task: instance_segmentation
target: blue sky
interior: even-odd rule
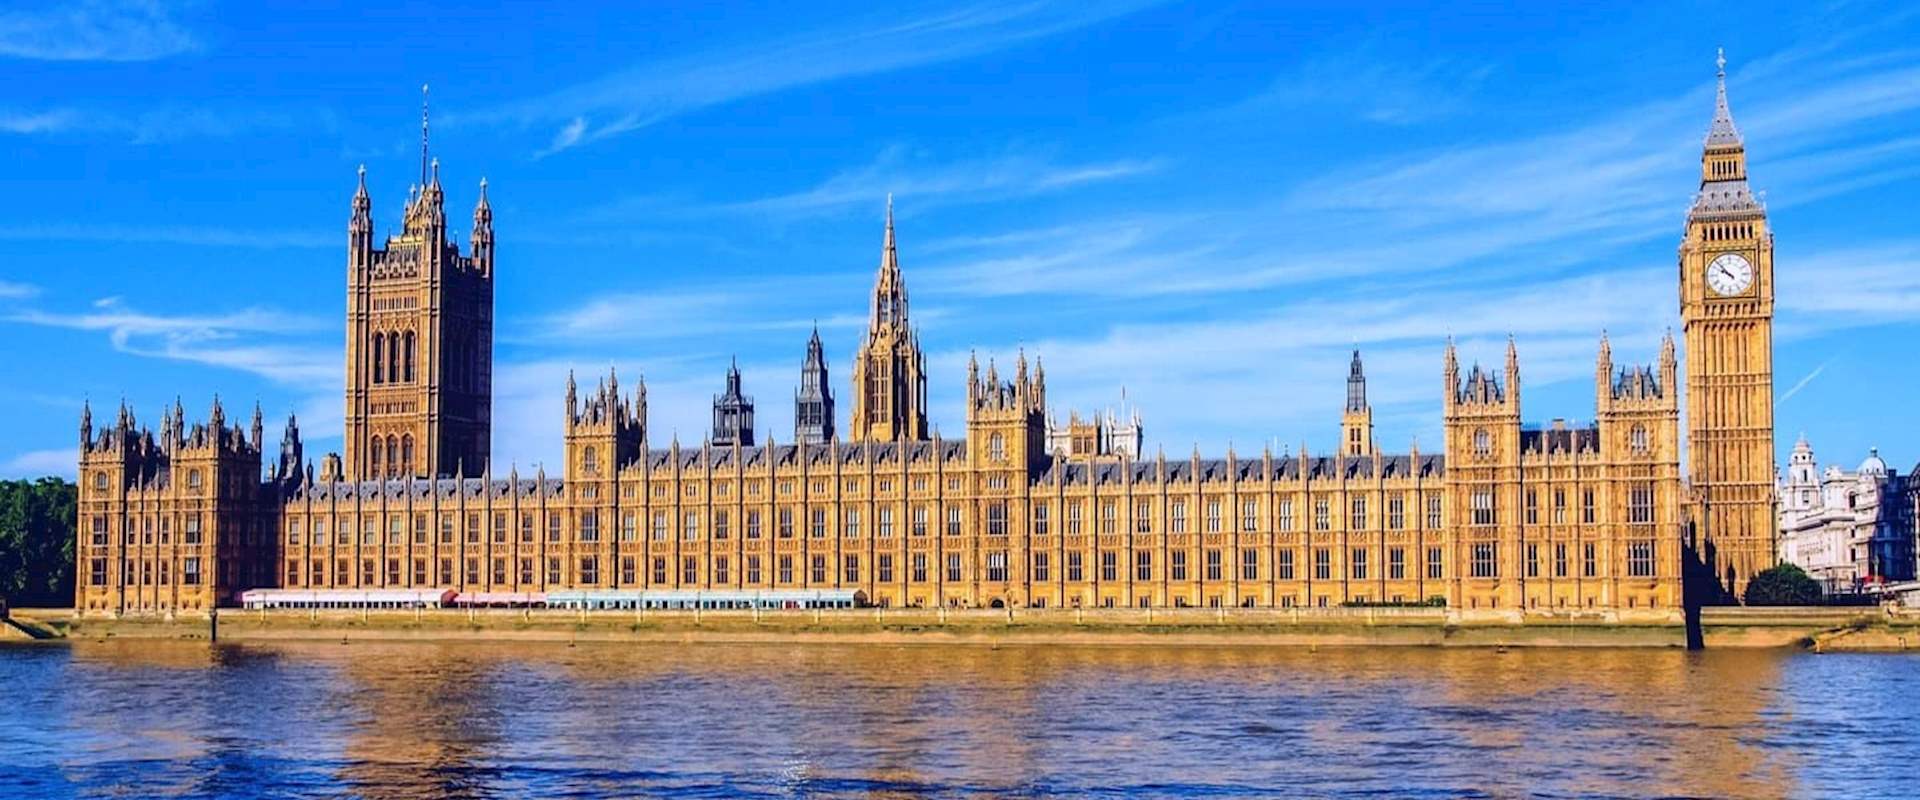
[[[177,394],[198,418],[215,392],[242,410],[258,399],[274,422],[297,410],[313,453],[339,447],[346,226],[356,166],[365,163],[383,236],[418,173],[419,85],[432,84],[433,132],[453,220],[464,220],[486,176],[498,235],[495,462],[524,466],[558,458],[565,373],[646,375],[656,440],[697,440],[730,358],[737,356],[763,426],[785,441],[808,327],[819,323],[837,388],[844,389],[879,254],[884,196],[895,194],[901,259],[928,357],[935,425],[958,435],[966,355],[1044,357],[1056,409],[1109,407],[1125,392],[1145,417],[1149,450],[1334,446],[1349,347],[1364,350],[1382,446],[1439,448],[1442,347],[1453,334],[1465,361],[1499,362],[1508,333],[1518,337],[1527,419],[1591,418],[1596,340],[1610,330],[1617,362],[1652,361],[1662,331],[1678,327],[1675,256],[1712,107],[1715,47],[1726,47],[1732,105],[1777,232],[1776,386],[1781,457],[1804,430],[1822,458],[1854,465],[1874,446],[1903,470],[1920,458],[1913,346],[1920,338],[1920,48],[1920,10],[1909,4],[1779,3],[1351,8],[1356,4],[1086,2],[566,4],[451,12],[426,2],[342,14],[218,1],[169,6],[101,1],[12,4],[0,13],[0,336],[0,477],[73,472],[78,406],[129,400],[150,423]]]

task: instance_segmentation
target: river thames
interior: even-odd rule
[[[9,690],[0,729],[0,797],[120,797],[1077,796],[1829,796],[1910,791],[1920,740],[1911,691],[1920,681],[1920,657],[1892,655],[1817,655],[1787,651],[1338,649],[755,645],[216,644],[163,640],[0,647],[0,683]]]

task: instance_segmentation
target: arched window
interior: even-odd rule
[[[410,383],[415,380],[415,333],[409,329],[404,335],[403,361],[404,365],[403,376],[404,381]]]
[[[1474,432],[1473,437],[1473,450],[1476,455],[1488,455],[1491,451],[1491,438],[1489,433],[1483,429],[1479,429]]]
[[[96,490],[103,491],[107,490],[109,483],[109,477],[107,473],[103,471],[95,474],[94,479],[94,486]]]
[[[371,370],[373,383],[378,384],[384,382],[384,364],[385,336],[380,334],[375,334],[372,338]]]
[[[191,489],[199,489],[202,484],[201,472],[197,469],[188,471],[188,487]]]
[[[1005,459],[1005,449],[1003,436],[996,432],[991,435],[989,439],[989,459],[997,461]]]
[[[388,361],[388,382],[398,382],[400,378],[400,334],[396,332],[389,334],[388,339],[389,356]]]
[[[410,434],[406,434],[402,438],[401,442],[402,454],[401,458],[402,468],[408,475],[414,473],[414,464],[413,441]]]
[[[377,476],[381,475],[383,463],[383,441],[376,436],[370,443],[370,456],[368,464],[369,470]]]
[[[598,471],[597,454],[596,448],[592,446],[588,446],[583,450],[582,459],[582,469],[585,474],[590,475],[596,475]]]
[[[1631,430],[1630,437],[1630,445],[1633,451],[1637,454],[1643,454],[1648,452],[1650,446],[1647,431],[1644,426],[1637,425]]]
[[[396,437],[389,435],[386,440],[387,457],[386,466],[386,474],[390,477],[396,476],[400,473],[398,469],[399,451],[398,442]]]

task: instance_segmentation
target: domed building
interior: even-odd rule
[[[1874,448],[1853,472],[1832,464],[1820,471],[1810,444],[1802,435],[1789,459],[1788,475],[1778,484],[1781,560],[1797,565],[1823,584],[1828,593],[1848,593],[1873,583],[1913,580],[1916,573],[1915,554],[1914,493],[1920,484],[1890,469]]]

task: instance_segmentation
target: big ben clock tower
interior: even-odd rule
[[[1729,112],[1722,55],[1714,119],[1704,143],[1700,189],[1690,210],[1685,237],[1679,249],[1680,304],[1686,349],[1686,384],[1692,512],[1696,553],[1721,588],[1739,597],[1752,575],[1773,565],[1775,556],[1772,342],[1773,288],[1773,242],[1764,207],[1749,188],[1744,144]]]

